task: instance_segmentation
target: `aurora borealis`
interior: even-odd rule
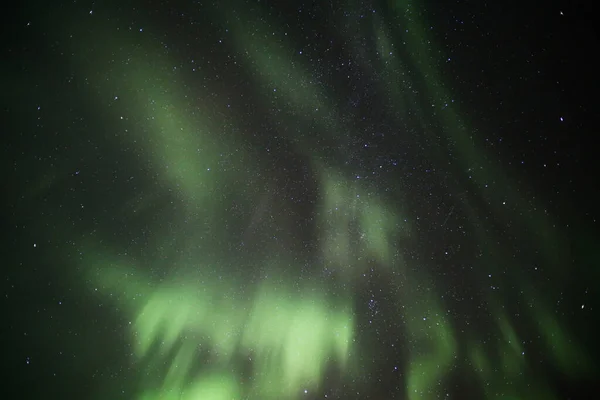
[[[567,62],[576,64],[581,56],[564,42],[547,42],[576,22],[567,9],[532,11],[525,7],[508,28],[497,22],[520,8],[404,1],[317,3],[237,2],[55,3],[20,10],[4,27],[15,38],[5,49],[3,110],[7,120],[2,166],[7,173],[4,219],[8,231],[4,294],[7,322],[11,387],[22,398],[229,400],[394,399],[569,399],[592,387],[598,375],[594,333],[596,293],[594,196],[576,168],[588,169],[577,134],[585,137],[587,109],[572,100],[586,69],[566,78]]]

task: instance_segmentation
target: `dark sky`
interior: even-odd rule
[[[596,174],[597,40],[590,6],[569,2],[558,3],[461,1],[219,2],[58,2],[25,3],[3,16],[2,79],[4,201],[3,336],[7,349],[3,362],[6,395],[19,398],[82,399],[187,399],[576,399],[597,386],[597,294],[598,187]]]

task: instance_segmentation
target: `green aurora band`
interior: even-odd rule
[[[425,269],[410,268],[396,244],[411,245],[413,228],[402,220],[410,214],[363,181],[349,181],[341,171],[323,161],[328,157],[309,139],[288,138],[317,172],[321,201],[317,224],[323,262],[333,267],[335,278],[344,282],[336,295],[326,294],[328,282],[299,285],[290,272],[298,266],[277,248],[263,250],[275,255],[267,262],[258,260],[264,279],[246,282],[244,277],[221,276],[219,265],[232,261],[211,258],[206,249],[221,248],[228,239],[226,227],[220,226],[223,193],[234,190],[238,181],[254,181],[253,192],[242,194],[253,208],[269,183],[257,180],[258,158],[238,145],[236,135],[224,135],[242,128],[245,122],[222,124],[208,93],[186,84],[186,74],[167,66],[178,65],[152,42],[132,41],[128,35],[105,25],[103,43],[90,50],[74,48],[72,64],[90,78],[89,94],[104,108],[104,100],[123,90],[137,95],[121,100],[120,109],[108,111],[116,121],[122,120],[126,135],[114,136],[115,145],[134,149],[165,189],[177,194],[185,208],[181,211],[188,230],[153,239],[151,245],[163,251],[176,273],[159,281],[143,272],[148,270],[128,256],[113,254],[90,237],[81,262],[91,289],[107,295],[131,319],[129,334],[136,359],[148,366],[167,365],[164,376],[150,375],[136,399],[220,400],[243,399],[295,399],[322,387],[326,371],[333,366],[347,380],[359,373],[355,356],[358,352],[353,307],[352,287],[367,266],[355,254],[368,254],[385,268],[389,281],[403,283],[402,296],[396,299],[398,317],[406,320],[407,336],[414,350],[404,362],[407,373],[404,394],[408,399],[437,399],[445,393],[445,380],[458,360],[466,359],[489,399],[556,399],[548,385],[527,360],[519,333],[512,326],[499,295],[489,294],[488,305],[501,341],[488,344],[473,331],[460,333],[470,338],[468,345],[461,348],[446,316],[443,301],[432,292],[421,293],[420,282],[430,281]],[[250,9],[234,22],[229,21],[234,47],[245,57],[235,64],[252,72],[257,97],[278,88],[278,106],[305,116],[327,134],[319,141],[343,147],[343,136],[354,129],[325,90],[310,84],[309,66],[288,62],[291,43],[286,48],[284,27]],[[369,33],[377,38],[377,49],[365,49],[355,39],[357,55],[372,51],[378,55],[379,65],[364,62],[364,71],[384,71],[390,83],[381,89],[403,113],[410,101],[399,85],[407,65],[416,66],[432,97],[449,99],[432,61],[425,24],[406,1],[391,2],[397,13],[395,20],[412,33],[403,38],[413,59],[401,60],[395,55],[389,18],[374,17]],[[557,368],[565,374],[589,374],[595,367],[547,305],[539,303],[527,312]],[[564,260],[560,236],[549,217],[541,212],[522,221],[522,229],[530,233],[532,245],[542,249],[550,265],[559,266]],[[463,166],[483,165],[484,152],[470,139],[457,105],[453,104],[440,116],[450,140],[456,143]],[[517,205],[525,202],[499,168],[474,169],[474,185],[493,180],[506,189],[507,201]],[[149,213],[154,196],[150,191],[123,206],[140,215]],[[217,174],[210,168],[219,161],[220,154],[234,152],[237,157],[230,170]],[[523,301],[530,302],[534,292],[517,273],[500,279],[522,286]],[[137,114],[145,125],[127,131],[128,121],[119,110]],[[497,255],[500,250],[481,228],[482,247]],[[481,217],[469,198],[465,198],[463,211],[476,220]],[[35,185],[37,193],[49,189],[54,181],[46,175]],[[357,249],[350,234],[353,225],[363,232]],[[193,113],[186,113],[191,98],[206,106]],[[168,248],[175,241],[187,251],[174,256]],[[111,63],[116,57],[130,60],[127,64]],[[251,362],[251,373],[245,372],[246,359]],[[490,259],[481,262],[501,263]]]

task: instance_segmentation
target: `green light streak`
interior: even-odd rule
[[[295,289],[279,280],[274,281],[266,280],[258,287],[254,288],[253,300],[249,301],[238,294],[239,283],[227,282],[201,275],[175,279],[149,290],[153,286],[136,272],[123,273],[127,268],[120,266],[110,267],[111,263],[96,267],[94,277],[107,291],[124,293],[139,293],[138,297],[129,299],[129,308],[136,317],[131,332],[137,358],[155,365],[176,351],[159,392],[164,393],[177,392],[192,385],[191,392],[206,390],[204,384],[188,382],[191,365],[203,359],[197,348],[210,349],[212,356],[209,364],[221,370],[236,362],[236,354],[251,354],[253,368],[251,392],[262,398],[294,398],[308,389],[312,390],[320,386],[326,365],[335,360],[342,371],[347,363],[352,341],[354,322],[349,307],[325,298],[323,288],[306,288],[300,296]],[[227,384],[224,389],[214,393],[230,393],[232,385]]]
[[[130,335],[137,361],[152,366],[167,365],[162,378],[143,390],[137,399],[223,400],[228,399],[299,399],[305,390],[322,388],[326,368],[333,363],[348,377],[356,327],[351,295],[337,300],[324,295],[326,288],[316,284],[299,289],[291,277],[265,278],[254,284],[227,276],[223,280],[213,271],[226,270],[225,266],[208,262],[202,250],[218,244],[223,232],[219,222],[221,188],[254,175],[238,138],[231,135],[223,139],[223,121],[213,117],[215,110],[207,93],[193,93],[203,106],[191,113],[187,104],[190,90],[171,84],[185,79],[177,72],[168,73],[171,63],[151,42],[133,46],[139,50],[129,55],[129,64],[113,67],[109,75],[122,77],[117,86],[138,95],[120,102],[138,116],[139,129],[116,135],[115,142],[132,146],[164,187],[175,192],[184,203],[186,217],[193,216],[190,231],[177,237],[195,264],[184,260],[183,273],[158,283],[138,271],[146,270],[126,257],[110,257],[110,250],[100,250],[91,242],[87,254],[96,254],[81,266],[92,273],[85,279],[113,299],[131,318]],[[445,390],[441,382],[450,373],[458,356],[469,358],[488,398],[554,398],[543,381],[529,387],[524,374],[530,370],[519,334],[500,307],[491,307],[496,324],[497,352],[488,355],[476,336],[463,354],[439,295],[419,293],[420,282],[429,281],[426,273],[408,273],[397,240],[411,238],[412,226],[402,222],[403,206],[391,203],[363,183],[347,181],[342,173],[320,161],[322,154],[309,140],[296,143],[298,152],[310,157],[321,188],[318,223],[324,261],[335,266],[344,282],[353,281],[367,267],[355,255],[366,254],[409,288],[398,299],[398,317],[405,317],[407,334],[412,345],[406,365],[407,381],[403,390],[409,399],[438,398]],[[285,38],[284,30],[258,16],[240,19],[254,21],[233,26],[235,44],[253,73],[258,94],[277,94],[276,103],[316,121],[326,138],[342,147],[339,138],[352,128],[330,116],[338,113],[326,90],[317,87],[303,62],[289,62],[292,46],[285,40],[269,40],[268,32]],[[401,61],[383,19],[375,16],[372,29],[377,39],[378,67],[367,66],[368,54],[362,49],[365,68],[384,70],[391,79],[384,89],[403,116],[411,100],[400,85],[412,64],[434,98],[450,98],[434,66],[423,23],[414,13],[406,17],[407,2],[394,2],[401,20],[412,33],[405,40],[413,59]],[[529,311],[555,363],[566,373],[579,374],[591,370],[591,363],[571,340],[559,321],[545,305]],[[467,135],[456,105],[438,115],[458,149],[465,170],[474,165],[488,165],[484,154]],[[548,218],[540,214],[526,223],[536,243],[556,265],[562,259],[560,240]],[[496,166],[474,169],[475,185],[494,180],[507,190],[507,200],[523,207],[525,202]],[[239,157],[231,172],[217,176],[213,170],[220,154],[234,148]],[[100,104],[112,96],[115,89],[102,84],[109,72],[96,74]],[[151,206],[153,195],[149,193],[125,206],[138,213]],[[242,384],[240,356],[251,361],[250,383]],[[119,35],[107,34],[104,54],[125,41]],[[41,176],[33,190],[39,192],[52,186],[54,176]],[[467,201],[464,208],[474,222],[483,219]],[[273,276],[282,269],[265,262],[265,276]],[[199,221],[207,221],[211,237],[205,239]],[[481,243],[490,242],[488,233],[479,228]],[[242,194],[251,202],[260,190]],[[82,58],[77,60],[82,69],[93,70]],[[121,110],[113,110],[115,121],[121,118]],[[489,245],[495,255],[501,250]],[[173,237],[165,237],[165,248]],[[200,362],[202,371],[193,370]]]

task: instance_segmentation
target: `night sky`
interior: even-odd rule
[[[141,2],[23,2],[16,11],[3,13],[1,162],[4,181],[2,287],[3,391],[6,398],[37,399],[295,400],[564,399],[590,398],[583,391],[598,389],[598,255],[598,174],[593,172],[597,160],[598,104],[597,39],[591,10],[576,2],[450,1],[213,1],[147,1]]]

